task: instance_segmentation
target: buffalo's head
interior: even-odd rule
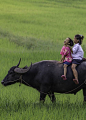
[[[9,71],[8,72],[8,73],[1,83],[5,86],[10,85],[14,83],[19,82],[20,79],[19,79],[21,75],[27,72],[30,68],[31,67],[27,67],[27,66],[23,68],[19,68],[18,66],[20,65],[21,60],[20,58],[18,65],[16,66],[11,67]]]

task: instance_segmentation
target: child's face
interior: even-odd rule
[[[64,41],[64,45],[69,45],[69,38],[66,38]]]
[[[74,37],[74,42],[75,44],[79,43],[79,40],[76,39],[76,37]]]

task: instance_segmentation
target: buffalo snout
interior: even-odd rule
[[[1,84],[4,84],[4,81],[1,81]]]
[[[7,83],[3,81],[1,81],[1,84],[5,86],[7,85]]]

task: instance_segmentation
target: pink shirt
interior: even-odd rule
[[[68,62],[72,62],[72,60],[71,51],[69,47],[67,47],[63,46],[60,53],[63,57],[65,54],[65,58],[64,62],[67,61]]]

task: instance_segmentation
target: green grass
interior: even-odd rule
[[[85,18],[86,14],[85,7],[86,9],[86,1],[84,0],[75,0],[77,1],[71,0],[18,0],[1,0],[0,3],[0,59],[0,81],[2,81],[5,76],[10,68],[18,64],[20,57],[22,60],[20,66],[20,67],[24,67],[26,65],[30,66],[31,62],[34,63],[43,60],[60,60],[61,57],[59,53],[63,45],[63,42],[65,38],[70,37],[73,39],[75,34],[82,34],[85,36],[86,27],[86,22]],[[56,104],[52,104],[49,98],[47,96],[46,99],[45,104],[43,105],[39,103],[39,92],[33,88],[23,85],[22,84],[20,88],[18,83],[7,87],[5,87],[0,84],[0,120],[55,120],[85,120],[86,112],[86,102],[83,106],[83,95],[82,90],[77,93],[76,95],[58,94],[56,92],[56,100],[57,98]],[[84,38],[82,46],[85,52],[84,56],[86,56],[86,47],[85,42],[86,44],[85,38]]]
[[[60,40],[64,40],[67,36],[71,36],[69,37],[73,38],[75,34],[79,33],[85,35],[85,2],[86,4],[85,0],[83,2],[76,0],[78,1],[68,1],[64,2],[63,0],[59,1],[58,0],[54,1],[48,1],[50,0],[44,1],[40,0],[42,1],[36,0],[38,1],[32,0],[34,1],[28,0],[26,2],[18,0],[15,1],[15,2],[8,0],[8,2],[4,0],[5,1],[2,1],[0,6],[1,9],[0,14],[1,18],[0,21],[0,25],[1,31],[3,30],[10,33],[15,34],[19,36],[28,37],[32,37],[38,39],[46,40],[51,40],[56,41],[57,39]]]

